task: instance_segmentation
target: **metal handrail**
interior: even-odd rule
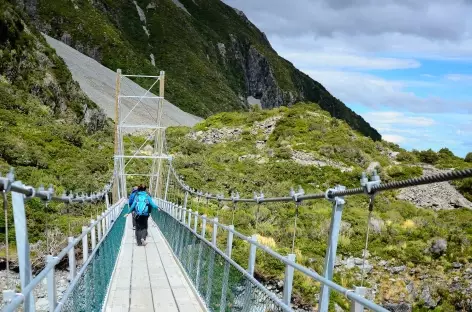
[[[231,233],[252,245],[253,245],[267,253],[278,260],[291,267],[336,291],[349,299],[377,312],[388,312],[388,310],[374,303],[355,293],[351,290],[345,288],[309,269],[298,264],[279,254],[270,248],[237,231],[229,226],[221,223],[204,215],[200,215],[187,209],[168,201],[161,200],[165,208],[161,210],[170,216],[188,229],[211,247],[233,265],[242,273],[253,281],[254,277],[238,265],[225,254],[217,247],[196,232],[187,224],[187,220],[182,221],[174,217],[169,211],[169,206],[175,209],[183,211],[191,215],[196,216],[201,219],[209,222]],[[256,286],[260,288],[264,293],[271,292],[258,282]],[[277,298],[276,302],[282,304],[286,307],[287,306]],[[273,295],[269,297],[273,299]]]
[[[234,267],[248,279],[258,288],[265,294],[268,296],[280,306],[283,310],[289,312],[293,310],[282,302],[274,293],[270,291],[266,288],[243,268],[218,248],[200,234],[190,227],[185,223],[173,217],[169,212],[162,210],[163,212],[167,214],[171,217],[178,222],[188,230],[190,231],[198,238],[213,249],[222,257]],[[221,223],[215,222],[219,225]]]
[[[20,293],[16,293],[15,296],[8,305],[4,308],[3,312],[13,312],[17,308],[25,301],[25,297],[31,293],[34,289],[47,275],[69,252],[73,248],[82,241],[82,238],[93,230],[99,224],[119,207],[126,203],[125,199],[123,198],[112,206],[94,222],[80,235],[68,244],[57,256],[53,257],[52,261],[47,263],[44,269],[33,278],[30,282]],[[100,241],[96,246],[91,255],[82,267],[78,275],[73,280],[69,286],[68,291],[69,293],[77,281],[80,276],[79,274],[84,271],[86,266],[89,264],[93,254],[97,251],[99,247],[115,223],[113,223],[102,236]],[[64,294],[64,296],[58,306],[68,298]]]

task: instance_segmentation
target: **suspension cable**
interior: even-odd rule
[[[362,272],[361,287],[363,287],[365,277],[366,273],[365,266],[368,250],[370,228],[370,226],[374,205],[374,201],[375,193],[371,193],[373,194],[370,194],[369,207],[369,211],[367,224],[366,235],[365,243],[365,247],[363,251],[363,257]]]
[[[3,190],[3,204],[5,220],[5,234],[6,254],[6,284],[8,290],[9,284],[9,247],[8,226],[8,209],[7,194],[5,190]]]

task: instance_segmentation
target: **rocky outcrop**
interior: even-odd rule
[[[218,128],[213,128],[207,131],[202,131],[192,132],[188,134],[188,137],[194,140],[198,141],[202,143],[211,145],[220,143],[228,141],[232,141],[239,140],[242,133],[242,129],[236,128],[224,128],[216,129]]]
[[[306,166],[313,166],[322,167],[329,166],[340,169],[342,173],[343,172],[350,172],[354,169],[351,167],[346,167],[345,165],[326,158],[321,159],[317,159],[315,156],[310,153],[305,152],[296,150],[292,150],[292,154],[291,159],[297,163]]]
[[[440,182],[442,183],[437,183],[406,188],[401,189],[397,197],[399,199],[406,200],[417,206],[427,208],[432,208],[436,210],[447,209],[452,209],[461,207],[472,208],[472,203],[469,201],[462,195],[448,182]],[[452,170],[441,170],[429,165],[422,165],[423,171],[423,176],[430,176],[439,173],[447,172]]]

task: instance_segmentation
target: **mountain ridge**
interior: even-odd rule
[[[72,2],[64,0],[50,1],[16,0],[17,5],[24,10],[39,29],[50,36],[60,40],[97,60],[108,68],[120,68],[127,72],[149,74],[165,69],[168,79],[165,97],[185,111],[203,117],[222,111],[247,110],[250,106],[247,99],[251,96],[259,100],[263,108],[271,108],[306,100],[318,103],[322,109],[329,111],[333,116],[346,121],[355,129],[375,140],[381,140],[381,135],[361,117],[328,92],[323,86],[297,69],[289,62],[279,56],[269,43],[266,36],[240,12],[218,0],[182,0],[178,1],[164,0],[113,1],[99,0],[92,2],[81,0]],[[146,82],[136,81],[145,87]]]

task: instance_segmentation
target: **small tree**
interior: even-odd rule
[[[472,152],[469,152],[465,157],[465,161],[468,162],[472,163]]]

